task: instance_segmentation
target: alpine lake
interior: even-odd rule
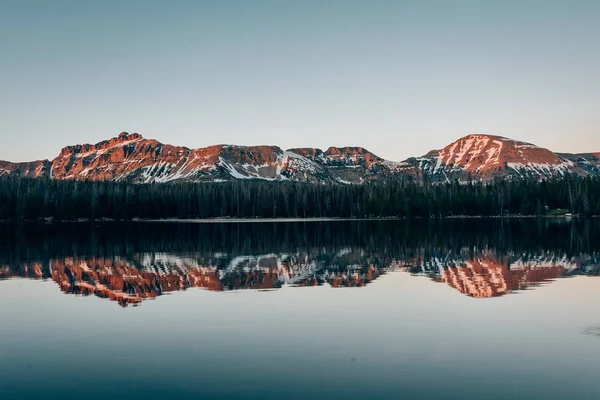
[[[96,222],[52,224],[0,224],[0,399],[423,399],[600,399],[600,219],[430,219],[428,220],[205,222]]]

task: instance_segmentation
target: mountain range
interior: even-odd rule
[[[356,184],[374,182],[393,177],[410,177],[436,182],[505,179],[544,179],[569,175],[581,176],[600,176],[600,153],[573,154],[553,152],[535,145],[498,136],[482,134],[472,134],[459,139],[440,150],[433,150],[420,157],[412,157],[400,162],[386,160],[361,147],[330,147],[325,151],[314,148],[296,148],[284,150],[276,146],[252,146],[218,145],[195,149],[164,144],[136,133],[121,132],[117,137],[94,144],[73,145],[63,148],[55,159],[16,163],[0,160],[0,176],[6,175],[67,180],[102,180],[138,183],[189,182],[221,182],[244,179],[255,179],[269,181],[287,181],[319,183]]]

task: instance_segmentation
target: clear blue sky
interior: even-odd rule
[[[600,1],[507,0],[441,1],[263,0],[149,1],[52,1],[0,0],[0,159],[16,161],[55,157],[64,145],[104,140],[125,130],[173,144],[197,147],[220,143],[249,144],[275,144],[283,147],[360,145],[385,158],[397,161],[438,148],[468,133],[494,133],[531,142],[558,151],[600,151]]]

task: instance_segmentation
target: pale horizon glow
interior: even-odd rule
[[[474,1],[410,0],[338,1],[215,0],[197,1],[6,1],[0,2],[0,91],[0,160],[23,161],[55,158],[64,146],[102,141],[117,136],[120,131],[135,132],[164,143],[195,148],[217,144],[275,145],[285,149],[299,147],[361,146],[385,159],[399,161],[438,149],[467,134],[486,133],[528,142],[558,152],[599,152],[600,100],[600,23],[600,2],[589,0]]]

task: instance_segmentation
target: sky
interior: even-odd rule
[[[518,139],[563,152],[600,152],[600,1],[508,0],[500,1],[404,0],[306,0],[88,1],[55,1],[0,0],[0,160],[21,161],[54,158],[65,145],[100,142],[123,131],[137,132],[162,142],[194,148],[223,143],[245,145],[271,144],[286,148],[297,147],[362,146],[387,159],[397,161],[442,147],[469,133],[491,133]]]

